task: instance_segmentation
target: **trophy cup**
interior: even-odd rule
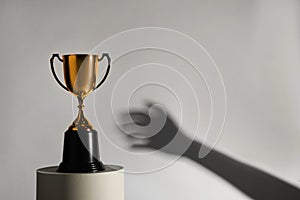
[[[63,159],[57,170],[58,172],[79,173],[83,173],[98,172],[104,170],[104,166],[100,160],[97,132],[83,114],[84,105],[83,104],[84,99],[92,92],[102,85],[107,77],[110,69],[110,63],[111,59],[107,53],[103,53],[100,59],[98,55],[80,54],[63,55],[61,59],[59,54],[53,54],[50,60],[51,70],[56,81],[61,87],[78,98],[78,114],[76,118],[69,127],[64,136],[64,140]],[[102,79],[98,84],[96,83],[98,75],[98,64],[103,58],[107,58],[108,64],[105,74]],[[56,74],[54,66],[54,59],[56,58],[63,63],[63,72],[65,85],[60,81]]]

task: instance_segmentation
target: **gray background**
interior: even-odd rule
[[[59,163],[61,158],[62,134],[72,120],[72,98],[58,87],[50,73],[48,60],[53,52],[65,53],[80,52],[88,52],[100,42],[114,34],[132,28],[148,26],[156,26],[174,29],[186,33],[204,46],[217,63],[223,77],[227,91],[227,117],[222,137],[215,148],[235,158],[264,170],[300,187],[299,181],[300,175],[300,136],[299,132],[300,108],[300,67],[299,29],[300,6],[297,0],[279,1],[264,0],[194,1],[100,1],[29,1],[1,0],[0,5],[0,63],[1,100],[0,181],[0,199],[35,199],[35,169]],[[169,167],[156,173],[126,176],[126,200],[149,199],[199,199],[200,194],[203,199],[248,199],[243,194],[226,182],[206,169],[182,158]],[[100,99],[105,97],[105,93],[110,91],[114,84],[111,79],[98,95]],[[110,162],[108,153],[103,153],[104,162]],[[150,58],[140,55],[140,61]],[[133,60],[129,57],[123,61],[129,63]],[[113,72],[118,73],[117,62]],[[102,108],[100,100],[95,103]]]

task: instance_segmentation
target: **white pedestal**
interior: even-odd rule
[[[104,171],[96,173],[64,173],[56,172],[57,167],[50,167],[42,168],[37,170],[37,200],[124,200],[124,178],[123,167],[110,165],[106,165]]]

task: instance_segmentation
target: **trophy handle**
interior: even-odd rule
[[[63,62],[63,59],[59,57],[59,54],[53,54],[51,58],[50,59],[51,70],[53,75],[55,79],[61,87],[65,89],[67,91],[69,91],[65,85],[63,85],[57,76],[55,72],[54,65],[54,61],[55,57],[57,57],[59,61]]]
[[[103,84],[107,77],[110,70],[111,60],[111,58],[110,58],[108,53],[103,53],[101,58],[98,59],[98,62],[100,62],[105,56],[108,62],[107,70],[106,70],[105,74],[100,82],[94,89],[95,90],[101,86]]]

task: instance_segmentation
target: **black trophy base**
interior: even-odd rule
[[[97,133],[95,130],[90,131],[82,130],[67,130],[65,133],[64,140],[63,159],[59,166],[57,170],[58,172],[69,173],[93,173],[105,170],[102,162],[100,162],[99,149]]]

